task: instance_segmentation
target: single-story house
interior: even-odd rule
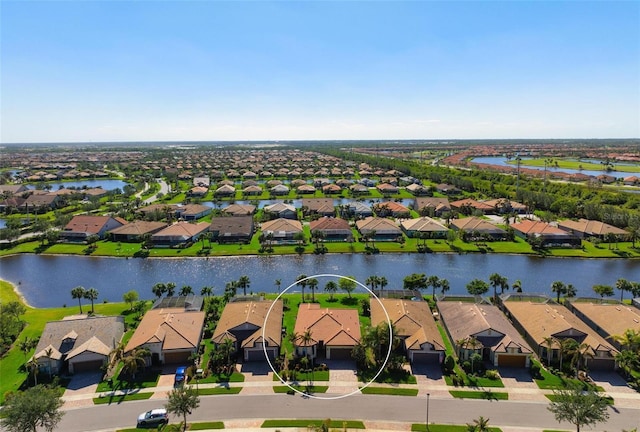
[[[434,187],[437,191],[446,195],[450,195],[459,193],[461,191],[457,187],[452,185],[446,184],[439,184]]]
[[[193,180],[193,185],[196,186],[204,187],[208,189],[210,185],[210,178],[205,176],[201,176],[203,177],[194,177]]]
[[[330,180],[327,178],[317,178],[313,179],[313,185],[317,188],[321,188],[324,186],[331,184],[331,180]]]
[[[232,204],[222,210],[222,213],[232,216],[241,216],[254,215],[256,208],[256,206],[249,204]]]
[[[506,299],[503,303],[504,311],[518,330],[522,333],[529,344],[536,352],[540,358],[549,361],[558,360],[560,355],[559,340],[570,338],[581,344],[584,343],[588,345],[587,355],[585,359],[587,368],[591,370],[612,370],[616,367],[615,356],[618,352],[611,343],[599,335],[567,308],[552,301],[537,302]],[[551,346],[546,342],[551,340]]]
[[[507,234],[505,230],[497,227],[486,220],[473,216],[460,219],[454,219],[450,221],[450,228],[456,231],[462,231],[467,234],[468,239],[472,239],[479,235],[481,237],[494,240],[503,240],[507,238]]]
[[[415,199],[414,207],[417,212],[422,215],[434,216],[438,217],[442,215],[443,213],[452,211],[447,198],[431,197],[419,197]]]
[[[475,212],[480,212],[483,214],[494,214],[496,211],[495,207],[486,203],[469,198],[464,199],[451,202],[450,203],[451,208],[456,210],[461,213],[466,215],[470,215]]]
[[[542,239],[542,245],[547,247],[564,246],[578,247],[582,244],[579,237],[564,230],[545,222],[524,219],[517,223],[511,224],[511,226],[517,236],[525,239],[529,239],[533,237]]]
[[[263,191],[261,187],[257,185],[251,185],[243,188],[242,191],[243,195],[248,195],[246,196],[253,195],[261,195]]]
[[[316,188],[314,186],[307,184],[301,184],[303,185],[296,186],[296,192],[300,194],[313,194],[316,192]]]
[[[273,237],[271,241],[282,244],[289,243],[294,243],[296,235],[303,232],[302,224],[300,221],[280,218],[262,223],[261,230],[264,235],[269,235],[270,233]]]
[[[376,188],[380,193],[388,195],[389,194],[395,194],[399,191],[398,187],[389,183],[381,183],[376,186]]]
[[[187,221],[193,221],[201,218],[211,213],[212,208],[208,206],[200,204],[184,204],[186,205],[179,206],[176,210],[177,217]]]
[[[342,188],[336,184],[330,184],[322,186],[322,190],[324,194],[328,194],[329,195],[334,194],[338,194],[342,192]]]
[[[496,306],[489,304],[481,304],[466,302],[445,300],[437,302],[438,311],[459,358],[467,361],[474,352],[482,355],[484,360],[488,360],[495,366],[530,367],[530,356],[534,353],[524,339]]]
[[[276,203],[264,207],[262,212],[269,214],[269,216],[274,218],[297,219],[297,210],[293,205],[284,203]]]
[[[357,201],[355,202],[351,202],[342,207],[341,214],[342,212],[343,217],[347,217],[364,218],[373,216],[373,211],[371,207],[366,204],[362,202]]]
[[[121,241],[128,242],[141,240],[146,233],[151,235],[167,227],[167,224],[162,222],[144,221],[134,221],[108,231],[113,241]]]
[[[623,179],[623,184],[626,185],[631,186],[640,185],[640,177],[634,176],[628,176]]]
[[[411,238],[417,238],[424,235],[428,238],[446,238],[449,229],[440,223],[427,216],[416,219],[408,219],[401,222],[401,229]]]
[[[234,186],[232,185],[227,184],[223,184],[215,190],[214,195],[217,196],[235,196],[236,191]]]
[[[244,361],[265,361],[263,345],[271,361],[279,356],[282,342],[282,334],[283,306],[282,301],[263,300],[261,301],[233,301],[226,304],[211,339],[215,346],[219,346],[229,339],[233,342],[235,352],[239,354]],[[266,318],[266,324],[263,338],[263,328]]]
[[[283,184],[278,185],[274,186],[270,189],[271,194],[276,195],[288,195],[290,190],[289,187]]]
[[[55,209],[60,201],[60,197],[58,195],[46,193],[48,194],[33,193],[28,196],[22,205],[22,208],[25,208],[25,211],[32,211],[42,209]]]
[[[318,303],[305,303],[300,305],[294,329],[294,333],[299,336],[294,342],[295,351],[297,355],[308,356],[313,359],[317,357],[329,359],[351,359],[352,350],[360,341],[361,336],[358,311],[354,309],[321,308]],[[310,340],[304,340],[305,333],[310,336]]]
[[[370,189],[366,186],[362,184],[357,183],[350,186],[349,187],[350,191],[355,195],[364,194],[368,194]]]
[[[398,337],[402,339],[407,357],[411,363],[428,363],[439,364],[444,360],[445,352],[445,345],[435,322],[428,303],[422,300],[418,301],[399,299],[380,298],[382,299],[371,299],[371,326],[375,327],[381,323],[391,321]]]
[[[29,191],[28,187],[22,184],[1,184],[0,187],[0,194],[4,194],[13,195],[21,194],[25,192]]]
[[[174,216],[179,206],[176,204],[153,204],[137,209],[136,213],[143,217],[151,217],[156,215],[160,218],[170,218]]]
[[[390,216],[398,218],[406,218],[410,217],[410,209],[403,205],[397,202],[393,201],[384,201],[373,205],[373,209],[377,216],[382,217],[386,217]]]
[[[484,204],[491,206],[495,209],[495,213],[498,214],[513,213],[522,214],[526,213],[527,209],[526,205],[521,203],[504,198],[500,198],[498,199],[494,199],[483,201]]]
[[[120,316],[99,317],[95,316],[78,315],[68,317],[59,321],[52,321],[47,323],[36,347],[33,359],[37,360],[40,371],[57,375],[67,369],[69,373],[74,373],[86,371],[98,371],[109,362],[109,356],[112,351],[119,343],[124,333],[124,318]]]
[[[119,217],[101,216],[75,215],[71,220],[60,232],[60,239],[64,241],[75,242],[85,242],[89,236],[95,235],[103,239],[107,232],[127,224],[127,221]]]
[[[353,238],[353,236],[349,222],[343,219],[326,216],[310,222],[309,226],[311,234],[312,232],[317,231],[321,232],[324,236],[323,240],[328,242],[335,241],[348,241]]]
[[[622,335],[628,330],[634,330],[640,333],[640,310],[636,307],[623,304],[595,302],[596,301],[576,301],[566,302],[568,309],[575,313],[577,317],[582,320],[601,336],[611,343],[618,349],[622,349],[619,343],[614,340],[611,336],[618,335]]]
[[[206,222],[195,223],[185,222],[177,222],[163,229],[152,235],[151,240],[155,246],[175,246],[184,243],[197,241],[201,235],[208,231],[210,224]]]
[[[406,186],[406,190],[415,196],[425,195],[425,194],[429,193],[429,189],[425,188],[422,184],[413,183]]]
[[[206,195],[208,191],[208,188],[203,186],[193,186],[187,193],[187,195],[193,197],[202,197]]]
[[[373,217],[368,217],[364,219],[356,221],[356,225],[357,229],[361,235],[367,235],[374,234],[373,240],[378,241],[396,241],[402,237],[402,230],[391,220],[385,218]]]
[[[607,235],[613,234],[616,238],[620,239],[628,237],[629,233],[623,229],[598,221],[585,219],[579,219],[578,221],[570,220],[557,221],[558,228],[576,236],[580,238],[595,237],[602,239],[605,239]]]
[[[224,217],[216,217],[212,218],[209,230],[212,234],[212,240],[217,241],[220,243],[232,243],[239,242],[250,243],[254,232],[254,221],[252,216],[240,216],[232,217],[228,216]]]
[[[316,214],[322,216],[335,216],[335,210],[334,203],[333,199],[327,198],[322,198],[308,199],[302,198],[302,209],[305,216]]]
[[[191,356],[197,351],[200,344],[204,326],[205,312],[201,311],[187,311],[183,308],[164,308],[152,309],[146,312],[125,348],[125,355],[138,347],[149,348],[151,355],[150,362],[154,364],[166,364],[175,363],[184,364],[188,363]]]

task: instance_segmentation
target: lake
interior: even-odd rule
[[[448,279],[451,286],[450,294],[466,294],[466,284],[475,277],[487,281],[490,274],[497,272],[507,277],[510,283],[520,278],[524,292],[551,294],[550,287],[555,279],[574,284],[580,296],[593,296],[592,286],[596,284],[614,285],[617,278],[640,281],[640,260],[612,259],[544,258],[516,255],[484,254],[383,254],[379,255],[347,254],[225,257],[165,259],[105,258],[73,256],[51,256],[26,254],[0,258],[0,278],[16,284],[30,305],[40,307],[75,306],[78,302],[70,297],[70,290],[77,286],[96,288],[100,293],[98,301],[121,301],[122,294],[132,289],[137,290],[142,298],[153,299],[151,288],[157,282],[174,282],[178,288],[188,284],[198,293],[203,286],[213,286],[215,294],[221,294],[226,283],[247,274],[252,282],[247,292],[276,292],[275,279],[281,279],[283,289],[293,283],[298,275],[332,274],[351,275],[362,283],[371,275],[385,276],[389,282],[387,289],[402,288],[402,278],[412,273],[423,273]],[[323,277],[319,282],[320,292],[329,279]]]
[[[101,188],[107,190],[123,189],[128,183],[122,180],[108,179],[97,179],[93,180],[68,181],[60,182],[56,182],[46,183],[47,186],[50,186],[52,191],[62,188],[82,188],[86,186],[86,188]],[[35,189],[35,186],[31,184],[27,186],[31,189]]]
[[[595,177],[602,174],[606,174],[618,178],[624,178],[635,174],[628,172],[624,172],[625,166],[632,166],[630,165],[619,164],[615,164],[617,171],[595,170],[582,170],[563,168],[558,168],[551,166],[547,167],[548,172],[562,172],[570,174],[579,173]],[[502,157],[476,157],[478,158],[473,158],[471,162],[486,164],[491,164],[501,166],[508,166],[516,169],[516,164],[509,164],[506,158]],[[529,168],[533,169],[544,170],[544,167],[531,167],[521,164],[521,167]],[[526,162],[526,158],[522,158],[523,163]]]

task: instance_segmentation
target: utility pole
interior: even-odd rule
[[[427,393],[426,396],[426,430],[429,431],[429,405],[430,393]]]

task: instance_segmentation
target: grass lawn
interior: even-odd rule
[[[106,392],[115,390],[130,389],[149,388],[156,387],[161,373],[161,369],[150,369],[138,373],[135,380],[120,379],[119,372],[112,380],[112,386],[109,385],[108,381],[103,381],[99,383],[97,390],[99,392]],[[120,369],[121,365],[117,367]]]
[[[137,393],[124,395],[108,396],[93,398],[93,402],[97,405],[102,404],[117,404],[128,401],[145,400],[150,398],[153,394],[153,392],[148,392],[144,393]]]
[[[470,429],[465,425],[447,425],[429,424],[429,432],[466,432]],[[427,432],[426,424],[412,424],[411,429],[412,432]],[[488,430],[492,432],[501,432],[500,428],[493,427],[489,427]]]
[[[482,391],[457,391],[453,390],[448,392],[455,398],[470,399],[475,399],[498,400],[508,400],[508,393],[504,392]]]
[[[419,391],[418,389],[403,388],[383,387],[377,387],[368,386],[368,387],[359,389],[362,394],[388,395],[409,396],[417,396]]]
[[[245,378],[243,374],[238,372],[233,372],[230,376],[226,375],[212,374],[208,375],[206,378],[202,378],[198,380],[198,384],[214,383],[233,382],[244,382]],[[191,382],[192,386],[195,382],[194,378]]]
[[[239,394],[243,387],[218,387],[216,388],[210,388],[198,389],[198,395],[226,395]]]
[[[377,376],[374,382],[381,383],[387,383],[391,384],[395,383],[404,384],[417,384],[417,380],[416,377],[403,370],[402,372],[394,371],[392,372],[388,371],[384,371]],[[379,371],[374,371],[370,373],[363,373],[360,371],[358,375],[358,380],[361,382],[368,382],[372,380],[374,375]]]
[[[558,400],[558,396],[554,394],[545,394],[545,397],[551,401],[551,402],[555,402]],[[614,399],[610,396],[603,396],[606,401],[608,405],[614,405]]]
[[[313,394],[314,393],[324,393],[328,390],[328,386],[318,386],[314,385],[310,386],[302,385],[292,385],[293,388],[300,392],[305,392]],[[274,386],[273,389],[275,393],[288,393],[292,389],[288,386],[284,385],[282,386]]]
[[[262,423],[261,428],[293,428],[320,427],[325,420],[309,419],[298,419],[290,420],[284,419],[280,420],[276,419],[266,420]],[[346,420],[330,420],[330,428],[365,429],[364,423],[362,421]]]
[[[288,380],[291,381],[296,381],[300,382],[311,381],[311,382],[316,381],[329,381],[330,371],[314,371],[313,373],[309,372],[297,372],[295,375],[295,380]],[[274,373],[273,377],[273,381],[280,381]]]
[[[197,430],[204,430],[221,429],[225,429],[224,423],[219,421],[213,421],[211,422],[207,422],[189,423],[189,429],[190,431]]]

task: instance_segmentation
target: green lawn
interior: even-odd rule
[[[292,385],[293,388],[300,392],[307,392],[312,394],[317,393],[324,393],[328,390],[328,386],[319,386],[313,385],[309,386],[303,385]],[[281,386],[273,386],[274,393],[288,393],[292,389],[288,386],[285,385]]]
[[[115,390],[132,389],[149,388],[156,387],[162,370],[154,369],[149,369],[145,371],[141,371],[136,374],[136,380],[124,379],[120,379],[119,372],[122,365],[120,364],[117,369],[117,373],[112,380],[112,385],[110,385],[108,381],[103,381],[99,383],[97,390],[99,392],[106,392]]]
[[[482,391],[459,391],[453,390],[448,392],[455,398],[472,399],[500,400],[508,400],[508,393],[504,392]]]
[[[153,394],[153,392],[146,392],[144,393],[136,393],[124,395],[107,396],[94,398],[93,399],[94,404],[98,405],[101,404],[117,404],[128,401],[145,400],[150,398]]]
[[[243,387],[218,387],[216,388],[205,388],[197,390],[199,395],[226,395],[239,394]]]
[[[296,372],[295,381],[299,382],[303,382],[312,381],[310,382],[319,381],[329,381],[330,375],[330,371],[327,370],[325,371],[303,372]],[[273,377],[273,381],[280,381],[274,373]]]
[[[276,419],[271,420],[266,420],[262,423],[261,428],[305,428],[310,426],[315,427],[320,427],[325,420],[309,419],[296,419],[292,420],[282,419],[283,420]],[[346,420],[330,420],[330,428],[362,429],[366,429],[362,421]]]
[[[555,402],[559,399],[557,395],[553,394],[545,394],[545,397],[551,401],[551,402]],[[605,396],[604,398],[606,401],[608,405],[614,405],[614,399],[610,396]]]
[[[221,429],[225,429],[224,423],[219,421],[210,421],[212,422],[207,422],[189,423],[189,429],[190,431],[199,430],[208,430]]]
[[[391,384],[395,383],[404,384],[417,384],[417,380],[416,377],[403,370],[404,371],[398,372],[394,371],[392,372],[388,371],[384,371],[376,377],[375,382],[380,383],[387,383]],[[372,380],[374,376],[378,371],[374,371],[369,373],[365,373],[359,372],[358,377],[359,382],[368,382]]]
[[[457,425],[447,425],[429,424],[429,432],[466,432],[469,430],[467,426]],[[426,424],[412,424],[411,429],[412,432],[427,432]],[[489,427],[489,431],[494,432],[501,432],[500,428],[493,427]]]
[[[363,394],[388,395],[411,396],[417,396],[419,391],[418,389],[403,388],[385,387],[376,387],[368,386],[359,390]]]
[[[229,376],[227,375],[211,374],[204,378],[199,379],[198,382],[199,384],[212,383],[237,382],[244,382],[245,378],[243,374],[238,372],[234,372]],[[194,378],[191,382],[192,386],[195,382]]]

